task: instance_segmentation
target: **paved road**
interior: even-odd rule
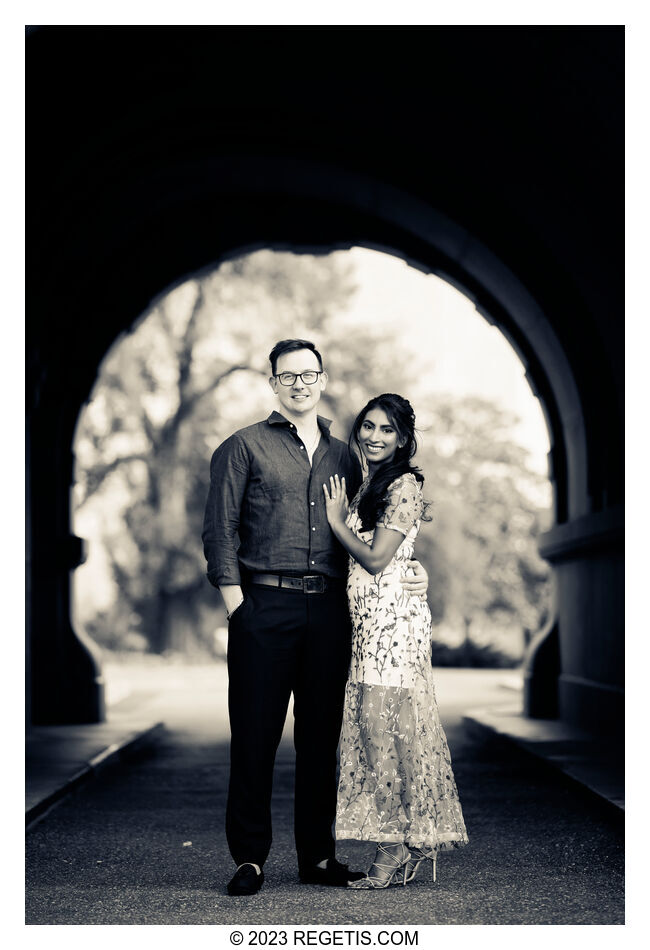
[[[516,754],[467,738],[459,717],[466,708],[499,698],[498,674],[481,671],[438,671],[438,694],[470,838],[469,847],[439,857],[437,884],[424,880],[378,892],[356,892],[298,884],[291,830],[293,764],[288,729],[278,757],[273,807],[275,839],[265,870],[268,882],[259,894],[248,898],[228,898],[223,889],[233,870],[226,846],[223,824],[227,778],[227,726],[225,720],[225,680],[221,667],[165,674],[149,692],[148,701],[168,727],[146,756],[104,775],[68,799],[33,829],[27,840],[27,924],[329,924],[623,924],[623,831],[563,781]],[[337,857],[355,867],[366,867],[374,849],[361,843],[340,844]]]

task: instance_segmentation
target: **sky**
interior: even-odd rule
[[[446,281],[432,274],[426,275],[392,255],[357,247],[341,252],[353,260],[359,287],[348,312],[349,320],[376,325],[399,323],[402,329],[401,342],[412,351],[413,371],[427,376],[428,389],[460,395],[469,394],[490,398],[522,419],[514,432],[518,442],[530,451],[529,466],[545,476],[548,470],[549,437],[540,403],[534,395],[526,378],[523,364],[503,334],[482,317],[468,298]]]

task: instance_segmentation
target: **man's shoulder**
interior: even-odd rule
[[[348,443],[330,434],[329,439],[330,447],[343,454],[351,454]]]
[[[255,444],[259,439],[262,432],[269,427],[266,420],[262,420],[236,430],[224,439],[215,450],[215,454],[219,453],[236,451]]]
[[[327,425],[325,432],[328,441],[331,446],[335,446],[340,449],[344,445],[347,449],[347,444],[332,434],[331,429]]]
[[[268,432],[269,427],[267,418],[241,428],[237,430],[232,434],[231,438],[236,437],[246,440],[246,439],[258,437],[262,432]]]
[[[358,460],[350,448],[348,443],[330,435],[329,440],[329,450],[337,459],[356,470],[358,466]]]

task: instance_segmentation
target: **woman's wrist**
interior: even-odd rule
[[[338,519],[330,523],[330,527],[336,538],[340,541],[345,534],[349,530],[343,519]]]

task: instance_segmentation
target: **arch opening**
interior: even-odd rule
[[[432,602],[437,623],[435,662],[456,665],[517,665],[529,640],[549,619],[552,607],[543,566],[536,556],[535,539],[548,497],[542,472],[548,447],[537,455],[535,472],[529,470],[515,442],[507,412],[504,380],[500,379],[501,404],[491,402],[485,387],[470,383],[489,354],[499,363],[490,372],[509,376],[509,394],[516,385],[521,408],[527,384],[513,367],[520,359],[504,339],[500,344],[469,298],[435,276],[427,280],[384,250],[360,248],[343,251],[320,247],[318,256],[271,251],[231,255],[219,267],[205,269],[159,295],[131,331],[107,356],[102,373],[102,395],[90,404],[97,424],[82,424],[76,451],[85,464],[83,511],[76,523],[77,533],[87,536],[92,531],[92,492],[115,476],[114,492],[105,502],[104,524],[125,512],[132,537],[125,541],[123,529],[112,534],[102,549],[115,574],[112,601],[103,613],[95,607],[95,634],[104,646],[181,652],[192,645],[192,631],[203,630],[203,646],[211,646],[210,635],[222,622],[202,569],[186,552],[198,546],[209,455],[235,429],[265,416],[273,408],[267,384],[267,354],[277,337],[300,336],[316,340],[332,377],[323,401],[323,414],[334,418],[334,433],[344,439],[356,411],[370,396],[387,387],[409,396],[421,426],[421,460],[441,521],[434,536],[425,540],[421,556],[432,578]],[[107,585],[93,556],[76,574],[76,588],[100,593]],[[107,454],[95,451],[103,422],[112,447]],[[88,629],[89,604],[80,603],[76,623]],[[463,367],[463,350],[469,351],[471,334],[479,336],[469,366]],[[527,424],[538,444],[542,427],[531,413]],[[119,494],[130,488],[137,500],[124,506]],[[454,370],[438,364],[445,345]],[[500,582],[497,573],[515,572],[516,581]],[[355,302],[354,284],[360,281],[362,301]],[[174,537],[173,518],[186,529]],[[390,315],[403,303],[397,326]],[[461,581],[463,564],[474,569]],[[116,479],[120,456],[124,478]],[[506,542],[503,510],[509,519]],[[466,504],[454,506],[459,494]]]
[[[198,219],[194,205],[160,206],[134,221],[129,242],[115,243],[115,235],[106,235],[110,247],[100,248],[103,273],[121,272],[123,284],[107,283],[90,332],[81,340],[72,391],[61,375],[51,373],[42,392],[67,393],[59,430],[71,445],[79,407],[89,396],[100,360],[115,336],[129,327],[164,287],[181,283],[185,276],[254,248],[268,247],[318,253],[357,246],[385,251],[402,258],[419,269],[442,276],[474,301],[477,309],[507,336],[527,366],[528,376],[543,407],[551,436],[550,476],[554,484],[555,526],[567,524],[568,534],[557,541],[565,552],[574,543],[573,523],[589,518],[592,508],[588,479],[586,426],[577,384],[570,364],[550,321],[519,279],[483,244],[427,205],[387,185],[341,171],[299,163],[240,159],[235,167],[226,162],[226,177],[218,159],[204,164],[205,180],[194,166],[194,189],[204,189],[204,219],[218,207],[222,217],[216,238],[203,224],[185,245],[180,239]],[[249,195],[249,201],[230,208],[224,191],[233,188]],[[80,296],[88,297],[89,287],[75,288],[77,295],[70,303],[71,312],[81,312]],[[142,253],[143,230],[155,236],[155,246]],[[64,598],[59,596],[59,616],[68,616]],[[571,641],[562,653],[571,657]],[[61,365],[71,369],[67,357]],[[583,665],[581,648],[577,665]],[[573,630],[565,633],[573,641]]]

